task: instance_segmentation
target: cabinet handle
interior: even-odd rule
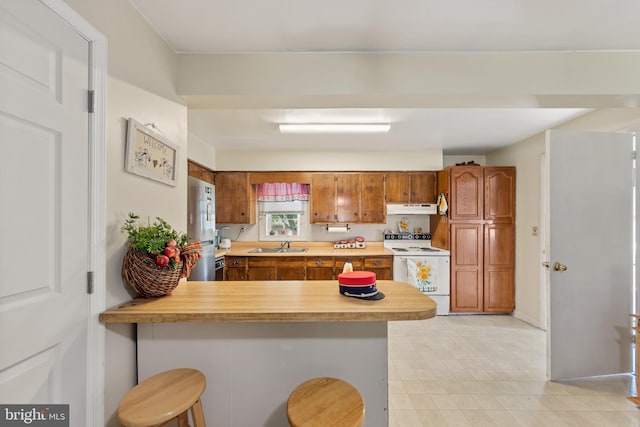
[[[382,264],[383,263],[379,260],[375,260],[374,263],[374,265],[378,266]]]
[[[324,261],[323,260],[320,260],[316,261],[316,263],[319,267],[320,266],[324,264]]]

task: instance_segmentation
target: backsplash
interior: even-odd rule
[[[327,232],[324,225],[316,224],[311,224],[311,236],[309,241],[329,242],[361,236],[368,241],[377,241],[382,242],[384,238],[384,231],[388,229],[394,232],[398,232],[398,224],[402,218],[406,218],[409,226],[409,231],[413,232],[417,228],[421,228],[423,233],[430,232],[428,215],[388,215],[386,224],[349,224],[350,231],[343,233]],[[227,233],[228,237],[233,240],[242,241],[259,241],[259,227],[257,223],[253,225],[228,225],[229,229]],[[285,235],[281,240],[288,240]],[[241,233],[241,228],[245,229]],[[220,227],[225,224],[219,224]]]

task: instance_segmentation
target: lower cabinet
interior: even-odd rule
[[[224,279],[231,281],[258,280],[270,281],[275,280],[337,280],[337,275],[343,271],[345,263],[351,263],[354,270],[365,270],[375,272],[377,280],[392,280],[393,274],[393,261],[392,256],[366,257],[294,257],[272,256],[226,256]]]
[[[227,256],[225,258],[224,279],[230,281],[243,281],[248,280],[247,275],[247,257]]]
[[[508,313],[513,311],[515,306],[515,273],[514,266],[515,228],[513,224],[498,224],[459,223],[450,225],[451,239],[451,312],[477,312]]]
[[[335,261],[333,257],[306,257],[306,266],[307,280],[333,280],[335,277]]]

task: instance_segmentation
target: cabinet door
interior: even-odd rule
[[[188,161],[188,175],[212,184],[214,183],[214,172],[209,169],[202,166],[192,161]]]
[[[486,167],[484,170],[484,183],[485,187],[484,218],[494,222],[515,223],[515,167]]]
[[[336,175],[336,200],[335,204],[336,208],[336,221],[346,223],[356,223],[361,222],[360,207],[360,175],[353,173],[340,173]]]
[[[225,280],[230,281],[246,281],[247,279],[246,268],[244,267],[238,268],[228,267],[230,268],[226,268],[225,276]]]
[[[483,263],[483,241],[482,224],[450,224],[451,239],[451,312],[483,312],[483,277],[482,273]]]
[[[360,218],[360,223],[375,223],[382,224],[386,223],[385,206],[384,194],[385,188],[385,175],[381,173],[364,173],[360,175],[360,201],[361,205],[360,210],[361,213]]]
[[[513,311],[515,306],[514,294],[515,290],[515,267],[515,226],[511,224],[488,224],[484,225],[484,312],[509,313]]]
[[[335,260],[335,268],[336,274],[342,273],[345,263],[351,263],[354,271],[363,270],[364,266],[363,259],[360,257],[337,257]]]
[[[393,280],[393,260],[392,256],[384,256],[382,257],[365,257],[364,262],[364,270],[374,272],[377,280]]]
[[[248,265],[247,274],[248,280],[266,280],[264,281],[276,280],[276,269],[277,259],[274,257],[248,257]]]
[[[306,263],[304,257],[291,257],[289,258],[282,258],[278,259],[277,264],[277,280],[305,280],[306,276]]]
[[[410,203],[435,203],[437,200],[437,172],[421,172],[419,173],[410,173],[411,180],[410,199]]]
[[[255,198],[252,187],[250,186],[247,173],[237,172],[219,172],[215,174],[216,198],[216,222],[219,224],[255,224]]]
[[[408,203],[410,199],[411,185],[411,178],[409,174],[404,172],[400,172],[396,173],[388,173],[387,176],[385,192],[385,198],[387,203]]]
[[[449,211],[451,220],[483,220],[483,194],[484,188],[483,183],[484,179],[483,168],[479,166],[456,166],[450,168],[450,192]]]
[[[334,259],[330,257],[307,257],[306,261],[307,275],[307,280],[335,280],[335,268]]]
[[[312,175],[310,192],[311,200],[312,223],[328,223],[336,221],[336,189],[335,174],[331,173],[330,174],[318,173]]]

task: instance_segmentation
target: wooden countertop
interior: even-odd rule
[[[382,280],[377,282],[377,288],[385,294],[385,299],[370,301],[343,296],[339,293],[337,280],[322,281],[250,281],[182,282],[169,296],[148,299],[138,298],[109,309],[100,314],[99,321],[106,323],[162,323],[185,322],[305,322],[418,320],[435,317],[436,303],[407,283]]]
[[[281,245],[277,242],[232,242],[232,247],[226,250],[218,249],[215,256],[256,256],[260,257],[269,256],[278,256],[282,257],[301,256],[311,257],[316,256],[392,256],[394,252],[389,249],[385,248],[381,242],[367,242],[367,247],[360,249],[334,249],[332,242],[292,242],[290,247],[303,247],[308,248],[308,252],[294,253],[252,253],[248,251],[258,247],[267,248],[277,248]]]

